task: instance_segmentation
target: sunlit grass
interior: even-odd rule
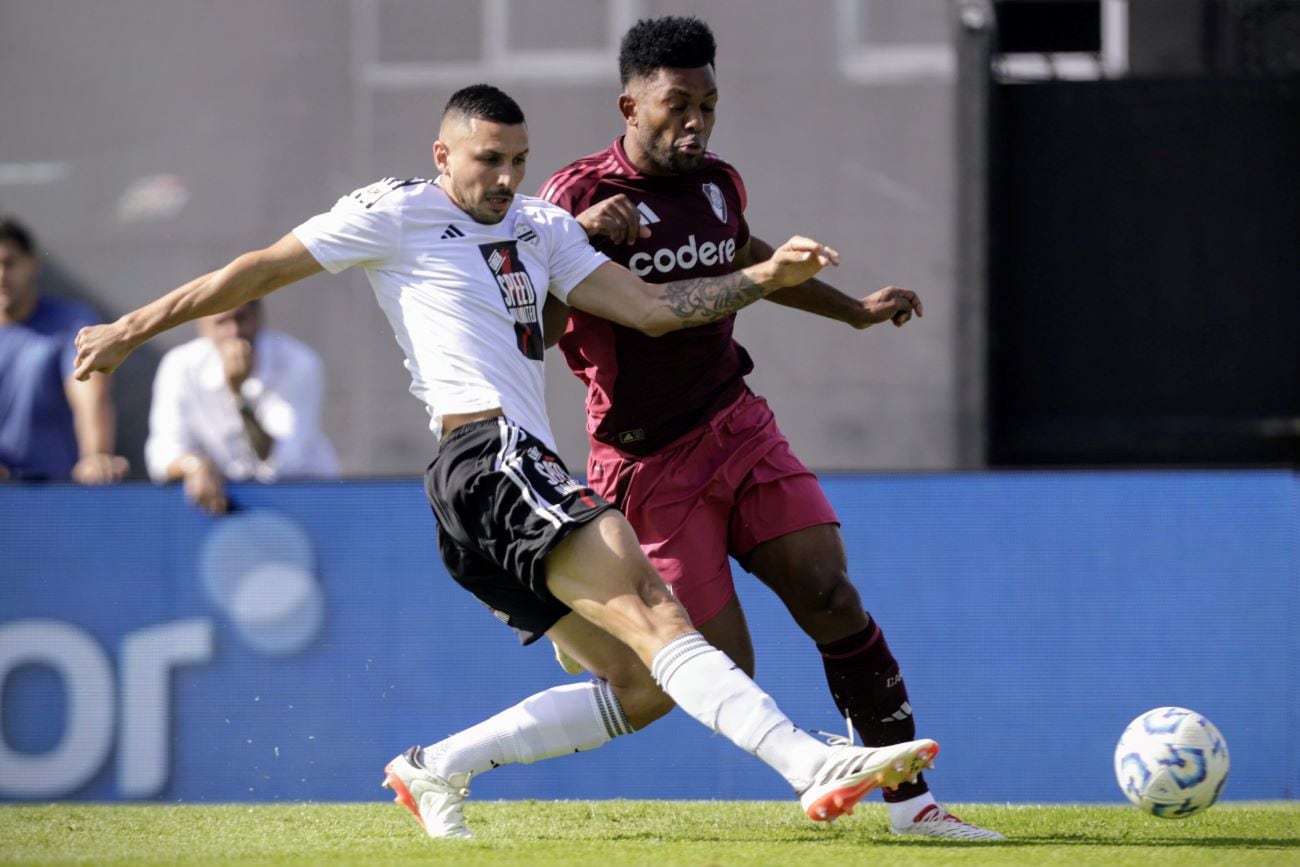
[[[1221,804],[1204,814],[1181,820],[1160,820],[1125,806],[954,805],[963,818],[1003,831],[1006,843],[978,844],[902,838],[889,834],[883,807],[871,803],[831,827],[807,821],[793,802],[570,801],[469,802],[466,812],[475,840],[429,840],[407,812],[391,804],[197,805],[90,805],[81,803],[0,806],[0,864],[374,864],[409,863],[509,867],[517,865],[658,865],[755,865],[1061,864],[1300,865],[1300,803]]]

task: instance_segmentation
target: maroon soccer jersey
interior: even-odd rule
[[[595,439],[634,455],[650,454],[704,422],[738,396],[753,365],[748,353],[733,338],[734,315],[707,325],[680,330],[654,338],[574,308],[559,344],[572,371],[587,384],[588,433]],[[570,163],[545,182],[539,195],[576,215],[598,202],[622,192],[635,204],[651,234],[632,245],[614,244],[602,236],[592,240],[595,247],[649,282],[660,283],[688,278],[724,275],[734,270],[737,253],[749,242],[744,185],[734,167],[708,152],[699,170],[688,175],[647,176],[628,160],[620,138],[605,150]]]

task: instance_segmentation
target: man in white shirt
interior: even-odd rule
[[[319,427],[324,387],[323,362],[310,347],[289,335],[264,327],[263,304],[257,300],[195,322],[200,336],[165,353],[155,376],[145,459],[150,476],[157,482],[183,481],[187,499],[214,514],[224,513],[228,506],[224,483],[226,479],[269,482],[293,478],[330,478],[339,476],[339,462],[332,446]]]
[[[935,741],[919,740],[877,749],[822,743],[797,728],[747,675],[699,634],[644,555],[628,523],[613,506],[571,476],[555,454],[543,397],[541,311],[547,292],[575,307],[654,335],[711,322],[837,262],[838,254],[808,238],[796,237],[775,250],[771,259],[724,276],[650,285],[594,250],[571,215],[543,200],[517,195],[529,148],[523,113],[510,97],[490,85],[474,85],[452,94],[432,153],[441,175],[435,182],[386,180],[342,198],[330,212],[314,217],[268,248],[246,254],[112,323],[79,332],[76,376],[113,371],[138,344],[183,321],[224,311],[319,272],[362,266],[406,356],[413,392],[425,402],[441,448],[426,474],[426,491],[436,516],[439,547],[450,574],[519,634],[525,645],[545,635],[600,680],[554,687],[427,748],[412,747],[387,764],[385,783],[433,837],[470,837],[462,811],[470,777],[505,764],[527,763],[590,749],[647,724],[676,706],[776,769],[800,796],[801,807],[813,820],[830,820],[849,812],[867,792],[915,777],[939,751]],[[436,623],[424,639],[436,650]]]

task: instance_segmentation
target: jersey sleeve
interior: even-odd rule
[[[737,170],[729,164],[723,163],[724,174],[730,181],[731,192],[735,199],[732,205],[736,210],[738,217],[738,236],[736,242],[738,248],[744,247],[750,240],[751,232],[745,214],[747,206],[747,192],[742,178]]]
[[[743,181],[739,173],[734,167],[729,164],[724,164],[723,168],[730,181],[738,200],[739,209],[743,213],[747,207],[747,192]]]
[[[331,273],[336,274],[354,265],[373,266],[391,260],[397,254],[401,239],[400,216],[394,208],[380,206],[376,201],[369,204],[356,193],[341,198],[330,211],[311,218],[294,229],[293,233],[323,267]]]
[[[549,209],[548,228],[551,242],[549,265],[550,284],[548,290],[562,301],[566,301],[571,290],[602,264],[610,260],[606,255],[596,250],[590,243],[585,231],[571,215],[555,209]]]

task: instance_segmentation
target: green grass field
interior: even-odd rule
[[[429,840],[406,811],[388,804],[221,805],[217,806],[64,804],[0,806],[0,864],[384,864],[407,863],[505,867],[520,865],[656,865],[799,865],[1026,864],[1043,865],[1300,865],[1300,803],[1219,804],[1207,813],[1183,820],[1159,820],[1128,807],[954,805],[962,816],[1006,833],[1007,843],[975,844],[898,838],[888,834],[883,806],[868,804],[831,827],[803,820],[795,803],[627,801],[565,802],[470,802],[465,813],[477,836],[473,841]]]

